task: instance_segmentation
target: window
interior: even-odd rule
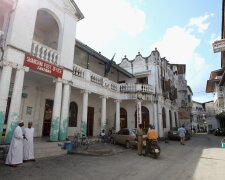
[[[69,127],[77,127],[77,119],[78,107],[76,103],[75,102],[71,102],[70,104],[69,115]]]
[[[140,84],[148,84],[148,78],[146,77],[142,77],[144,78],[137,78],[137,83]]]
[[[191,98],[189,94],[188,96],[188,102],[190,103],[191,102]]]

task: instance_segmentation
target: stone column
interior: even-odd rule
[[[120,102],[122,101],[119,100],[114,101],[116,102],[116,131],[117,133],[120,129]]]
[[[102,103],[101,114],[101,131],[104,129],[106,133],[106,97],[104,96],[99,97],[102,99]]]
[[[137,126],[138,128],[139,124],[142,124],[142,115],[141,104],[141,100],[137,100]]]
[[[67,136],[67,131],[68,123],[69,113],[70,97],[70,85],[67,81],[64,85],[63,90],[62,108],[61,120],[60,124],[59,139],[59,140],[64,141],[62,140],[66,140]]]
[[[158,111],[157,104],[155,101],[153,105],[154,109],[154,119],[153,123],[155,127],[155,129],[158,133],[159,132],[158,121]]]
[[[9,112],[7,127],[5,139],[5,143],[10,143],[15,129],[17,127],[19,119],[19,116],[21,104],[22,92],[23,88],[25,71],[28,72],[29,68],[28,67],[18,66],[17,69],[15,77],[14,85],[13,90],[10,107]]]
[[[162,108],[160,104],[158,102],[158,127],[159,131],[158,132],[160,137],[164,137],[163,127],[162,122]]]
[[[0,85],[0,138],[2,135],[3,127],[5,119],[6,110],[7,106],[8,96],[10,85],[12,70],[12,65],[11,65],[8,63],[4,63],[3,65],[3,69],[1,74]],[[0,144],[1,142],[1,137],[0,139]]]
[[[54,101],[53,109],[52,120],[51,128],[50,141],[58,141],[59,139],[59,130],[60,116],[61,108],[62,92],[62,79],[59,78],[55,80],[56,84],[55,90]]]
[[[149,119],[150,117],[150,122],[149,123],[153,125],[154,125],[154,106],[151,102],[150,107],[150,115]]]
[[[82,91],[83,95],[83,99],[82,114],[82,135],[83,133],[86,137],[87,133],[87,121],[88,105],[88,91],[84,90]]]
[[[176,127],[175,123],[175,119],[174,110],[171,110],[172,118],[172,127]]]

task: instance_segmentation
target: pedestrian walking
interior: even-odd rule
[[[22,164],[23,162],[23,139],[26,139],[26,136],[24,135],[23,134],[21,127],[24,126],[24,122],[23,121],[19,121],[18,126],[15,128],[12,139],[7,156],[5,164],[12,166],[10,167],[15,167],[19,164]]]
[[[185,145],[185,135],[186,131],[184,127],[184,125],[182,125],[182,127],[178,129],[179,134],[180,138],[180,141],[181,145]]]
[[[23,154],[24,154],[23,156],[23,160],[26,161],[35,161],[34,155],[34,151],[33,140],[34,128],[32,128],[32,122],[29,122],[28,124],[28,128],[25,128],[24,130],[24,134],[26,138],[26,139],[23,140]]]
[[[138,155],[141,156],[142,154],[143,139],[142,124],[139,124],[139,126],[136,131],[136,136],[138,143]]]

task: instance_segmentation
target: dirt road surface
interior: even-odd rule
[[[150,157],[138,156],[137,151],[133,149],[119,153],[115,155],[111,156],[98,157],[92,156],[72,155],[68,155],[57,157],[37,160],[36,162],[30,162],[22,164],[16,168],[12,168],[0,163],[0,179],[4,180],[7,179],[14,179],[21,180],[30,179],[55,180],[59,179],[88,180],[147,180],[225,180],[225,149],[221,148],[220,141],[222,137],[217,137],[212,135],[208,135],[194,135],[191,140],[186,142],[186,145],[183,146],[179,144],[179,141],[169,141],[169,143],[160,142],[162,150],[161,156],[157,160]]]

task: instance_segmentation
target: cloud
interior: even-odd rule
[[[144,12],[137,7],[133,7],[128,0],[115,0],[111,1],[103,0],[77,0],[76,2],[86,18],[79,22],[78,21],[77,34],[77,38],[86,43],[90,46],[96,49],[102,49],[104,46],[104,44],[111,43],[109,42],[121,33],[125,33],[131,37],[134,37],[141,33],[145,29],[146,25],[146,16]]]
[[[157,47],[161,55],[162,56],[166,56],[167,59],[172,63],[177,63],[181,64],[183,63],[185,64],[193,59],[195,49],[199,46],[201,40],[197,38],[184,28],[177,26],[173,26],[175,27],[168,28],[162,40],[159,41],[154,44],[151,48],[152,51],[155,47]]]
[[[215,16],[214,15],[213,13],[209,14],[208,13],[203,16],[198,17],[194,18],[191,18],[189,22],[188,26],[196,26],[198,28],[198,32],[201,33],[208,29],[208,28],[210,24],[211,23],[206,23],[205,21],[211,17]]]
[[[216,36],[216,34],[215,33],[211,34],[210,40],[209,43],[211,46],[213,42],[214,44],[214,41],[221,39],[221,35]]]
[[[150,49],[153,50],[156,46],[160,53],[161,57],[165,56],[167,60],[171,63],[186,64],[186,78],[193,91],[201,91],[203,92],[199,98],[199,100],[204,96],[204,92],[206,88],[206,82],[209,76],[210,71],[212,71],[214,67],[206,62],[205,58],[200,55],[197,51],[197,48],[200,46],[201,42],[200,38],[198,38],[194,30],[188,26],[182,27],[178,26],[174,26],[167,29],[163,38],[154,44]],[[204,22],[208,17],[213,15],[203,16],[199,22]],[[199,96],[201,94],[195,94],[195,98]],[[195,20],[189,20],[194,24]],[[212,35],[213,39],[217,35]],[[201,29],[202,31],[202,27],[198,27]]]

